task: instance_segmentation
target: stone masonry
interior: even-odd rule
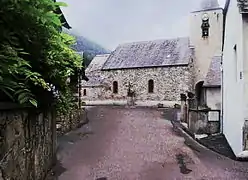
[[[149,68],[131,69],[117,70],[103,71],[102,73],[105,78],[105,82],[109,88],[103,88],[101,99],[127,99],[128,85],[130,83],[135,93],[136,100],[151,100],[160,101],[164,100],[171,101],[180,101],[180,93],[187,91],[191,91],[193,87],[192,86],[193,84],[191,70],[191,65],[187,66],[164,67],[156,68]],[[154,93],[148,93],[148,81],[153,79],[154,83]],[[114,94],[113,91],[113,84],[114,80],[118,82],[118,93]]]
[[[96,56],[92,61],[86,71],[86,75],[90,80],[87,82],[82,82],[82,94],[84,94],[82,100],[90,101],[99,100],[127,100],[128,94],[128,89],[134,92],[134,100],[143,101],[180,101],[180,93],[184,93],[187,91],[193,91],[194,81],[194,61],[193,50],[189,45],[189,39],[187,38],[178,38],[172,39],[136,42],[119,45],[111,54]],[[118,84],[117,92],[114,92],[114,82]],[[149,86],[149,80],[154,85]],[[153,89],[150,93],[149,91],[149,87]]]
[[[10,110],[6,111],[1,111],[0,114],[0,159],[0,180],[43,180],[51,167],[55,159],[56,145],[56,139],[55,122],[53,114],[50,112],[41,112],[33,111],[33,112],[21,110]]]
[[[76,109],[66,116],[57,116],[51,111],[27,109],[12,108],[8,109],[0,110],[0,180],[43,180],[52,166],[56,159],[57,141],[56,136],[67,132],[80,126],[87,122],[86,113],[85,109]],[[60,128],[56,133],[56,119],[60,124]]]

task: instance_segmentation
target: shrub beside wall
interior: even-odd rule
[[[87,123],[88,121],[85,109],[74,109],[70,114],[66,115],[61,115],[56,118],[56,121],[57,135],[62,135],[74,129],[78,128],[83,125]]]

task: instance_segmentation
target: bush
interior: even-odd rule
[[[44,107],[58,105],[62,102],[65,104],[71,100],[70,95],[70,87],[66,81],[76,70],[81,68],[82,63],[81,57],[69,47],[76,41],[71,36],[60,31],[62,26],[59,15],[53,12],[62,5],[65,6],[65,3],[57,3],[52,0],[1,0],[0,5],[0,78],[0,94],[7,96],[9,100],[13,101],[25,106],[30,105],[38,107]]]

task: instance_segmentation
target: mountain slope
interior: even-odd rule
[[[84,51],[83,52],[87,51],[85,52],[91,53],[96,55],[98,54],[102,54],[109,53],[109,51],[97,44],[93,42],[82,36],[75,36],[77,42],[73,47],[76,51],[80,52]]]
[[[106,49],[94,42],[93,42],[88,39],[84,37],[79,35],[71,30],[65,29],[63,29],[64,32],[69,34],[75,37],[76,39],[76,44],[72,46],[73,49],[78,52],[87,52],[89,54],[96,55],[101,54],[110,53],[110,51]]]
[[[63,28],[63,32],[64,32],[71,35],[75,37],[76,41],[76,45],[75,43],[72,47],[75,51],[80,52],[80,55],[83,51],[84,56],[83,54],[84,62],[86,67],[90,64],[91,60],[97,55],[101,54],[105,54],[110,53],[110,51],[104,48],[96,43],[95,43],[84,37],[79,35],[71,30],[70,30]]]

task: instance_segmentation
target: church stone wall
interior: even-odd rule
[[[106,92],[105,88],[103,87],[97,86],[99,87],[83,87],[81,93],[82,95],[81,99],[82,97],[82,101],[84,101],[97,100],[102,99],[103,93]],[[86,90],[86,95],[83,95],[84,90]]]
[[[192,66],[176,66],[172,67],[148,68],[118,70],[102,71],[102,75],[105,77],[105,82],[109,88],[104,88],[100,94],[99,99],[104,100],[110,99],[117,100],[127,99],[128,84],[131,83],[131,89],[135,92],[135,96],[136,100],[148,100],[159,101],[163,100],[170,101],[176,101],[180,100],[180,93],[187,91],[192,91],[193,80],[192,73]],[[148,93],[148,82],[151,78],[154,82],[154,93]],[[118,93],[116,94],[113,93],[113,84],[114,80],[118,82]]]

